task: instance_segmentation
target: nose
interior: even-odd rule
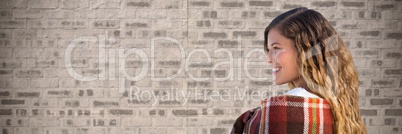
[[[272,64],[273,62],[274,61],[270,58],[269,57],[271,56],[268,56],[267,59],[267,63]]]
[[[272,65],[273,61],[272,51],[268,51],[267,54],[267,61],[270,65],[271,63]]]

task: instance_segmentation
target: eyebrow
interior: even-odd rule
[[[274,42],[275,43],[270,43],[272,44],[268,46],[272,46],[276,44],[278,45],[282,45],[280,43]]]

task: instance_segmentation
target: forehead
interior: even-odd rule
[[[274,28],[272,29],[268,32],[267,41],[267,45],[270,46],[273,44],[278,44],[282,45],[291,46],[294,44],[292,40],[282,35],[278,29]]]

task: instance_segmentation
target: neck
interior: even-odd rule
[[[308,86],[307,85],[307,84],[304,79],[300,78],[299,79],[292,81],[295,86],[295,87],[299,87],[303,88],[307,90],[309,90]]]

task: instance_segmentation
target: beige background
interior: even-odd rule
[[[402,130],[402,55],[402,2],[398,0],[378,0],[374,1],[362,0],[352,1],[294,0],[262,1],[248,0],[244,1],[214,0],[89,0],[0,0],[0,133],[9,134],[32,133],[92,134],[105,133],[197,133],[208,134],[229,133],[232,124],[239,115],[249,109],[259,106],[259,101],[268,96],[280,94],[287,90],[286,86],[273,86],[269,67],[265,60],[265,56],[261,53],[264,29],[274,17],[292,8],[302,6],[318,10],[333,24],[348,46],[353,56],[360,78],[360,86],[359,91],[361,112],[370,134],[400,134]],[[89,76],[84,78],[78,76]]]

